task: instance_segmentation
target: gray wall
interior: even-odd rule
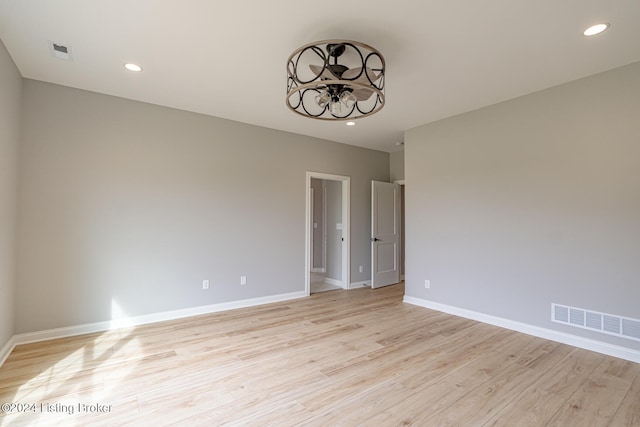
[[[326,224],[327,228],[326,239],[327,250],[326,251],[326,277],[332,279],[342,281],[342,235],[343,231],[337,229],[337,224],[342,224],[342,182],[325,180],[324,184],[326,188],[326,213],[327,219]]]
[[[404,150],[390,153],[390,181],[393,182],[399,180],[404,180],[405,178],[404,154]]]
[[[305,194],[306,170],[352,176],[352,281],[367,280],[369,273],[358,273],[357,266],[369,264],[370,181],[389,179],[389,154],[220,119],[24,79],[23,88],[22,154],[20,171],[18,281],[16,330],[20,333],[111,319],[117,309],[130,316],[305,290]],[[212,281],[209,291],[200,290],[203,278]],[[240,275],[247,275],[247,285],[240,286]]]
[[[312,268],[323,269],[325,268],[324,251],[324,242],[325,238],[324,225],[325,220],[324,217],[324,181],[319,179],[311,178],[311,186],[314,190],[313,195],[314,199],[313,208],[313,222],[316,226],[312,229],[313,237],[313,263]]]
[[[405,133],[406,151],[407,295],[640,350],[640,343],[550,323],[550,303],[555,302],[640,319],[640,62],[631,65],[486,108],[409,130]],[[424,289],[424,279],[431,279],[431,290]]]
[[[401,180],[405,180],[405,167],[404,163],[405,161],[404,150],[403,150],[390,153],[390,181],[393,182]],[[400,249],[401,253],[400,256],[401,260],[400,271],[401,276],[405,275],[405,259],[406,255],[405,244],[405,224],[404,226],[405,218],[405,189],[403,184],[401,187],[401,243]]]
[[[405,275],[406,253],[405,243],[406,239],[406,228],[405,223],[406,219],[405,192],[405,185],[401,185],[400,188],[401,205],[400,210],[400,229],[401,233],[400,256],[400,272],[401,278]]]
[[[15,333],[15,315],[14,308],[16,277],[15,269],[16,257],[16,243],[15,239],[17,204],[17,187],[20,117],[22,82],[19,72],[0,40],[0,348],[1,350]]]

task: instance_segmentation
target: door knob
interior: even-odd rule
[[[374,237],[369,240],[373,242],[377,241],[380,241],[380,239]]]

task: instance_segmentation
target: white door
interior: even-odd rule
[[[399,228],[400,196],[398,184],[372,181],[372,231],[371,235],[372,249],[372,289],[397,283],[400,281],[399,262],[400,258],[399,245],[400,241]]]

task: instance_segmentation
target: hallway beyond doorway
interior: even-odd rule
[[[333,284],[325,283],[326,274],[324,273],[312,272],[310,275],[310,292],[311,294],[329,291],[343,289],[342,287]]]

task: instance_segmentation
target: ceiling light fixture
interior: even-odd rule
[[[379,111],[384,105],[385,100],[384,89],[385,61],[380,52],[366,44],[345,40],[326,40],[305,45],[294,51],[288,59],[287,68],[288,74],[286,104],[291,110],[303,116],[323,120],[350,120],[371,115]]]
[[[139,72],[142,71],[142,67],[136,64],[132,63],[128,63],[124,64],[124,66],[127,70],[135,72]]]
[[[357,123],[353,121],[350,121],[346,122],[346,125],[349,126],[355,126],[356,124]]]
[[[591,26],[585,30],[584,30],[583,34],[586,36],[593,36],[599,34],[603,32],[609,28],[609,24],[607,23],[599,23],[601,24],[596,24]]]

